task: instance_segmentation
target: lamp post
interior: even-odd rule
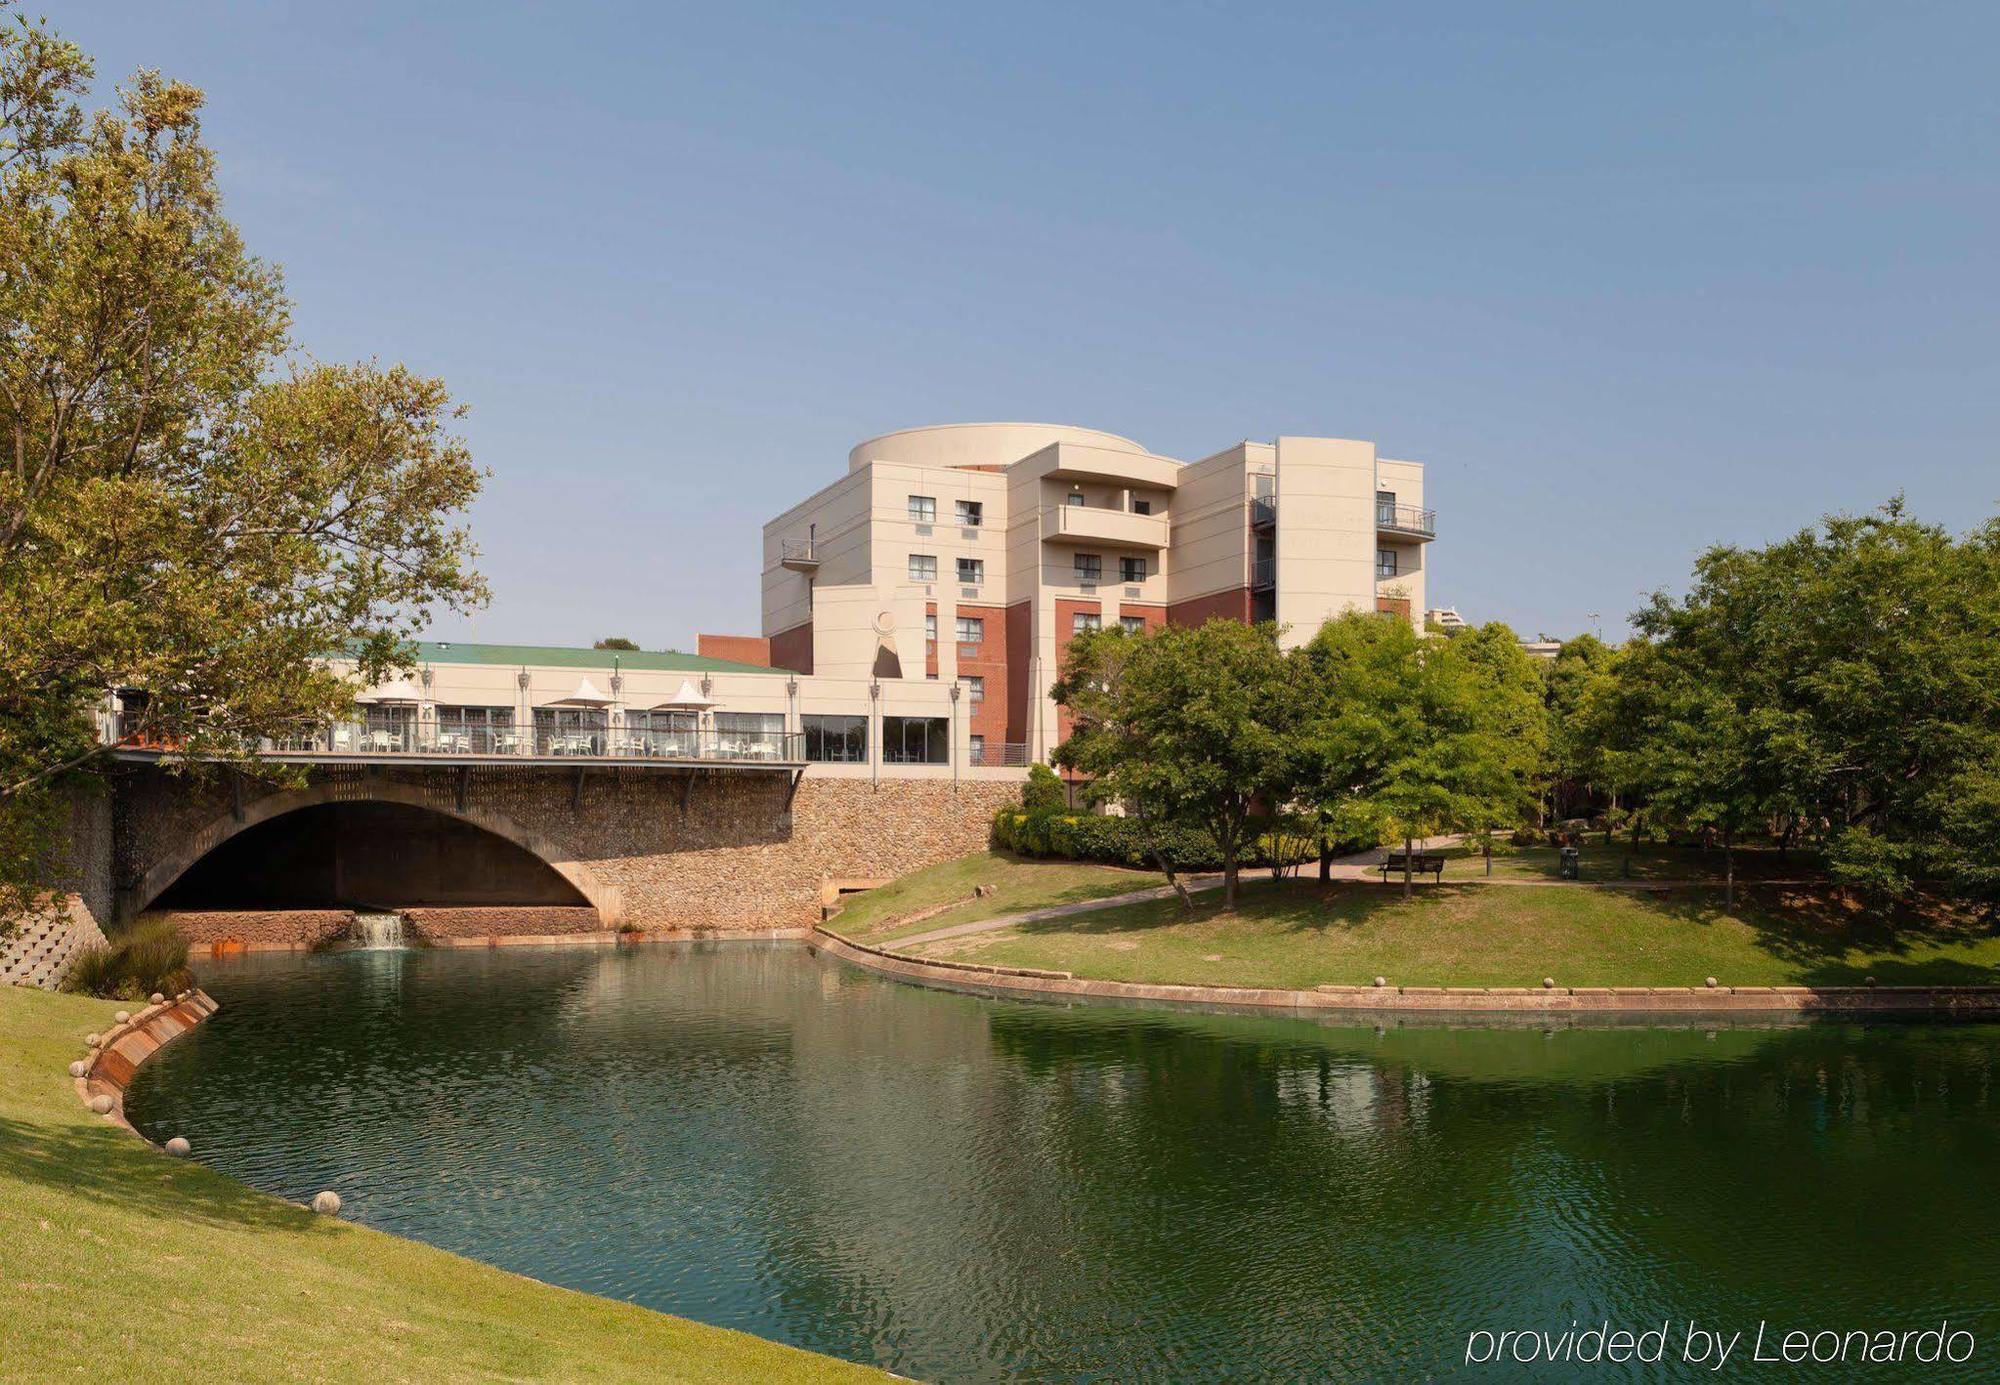
[[[951,713],[948,719],[948,757],[952,766],[954,789],[958,785],[960,776],[959,771],[959,759],[956,746],[957,711],[962,691],[961,684],[955,679],[948,690],[951,704]]]
[[[871,787],[879,783],[879,767],[882,755],[881,734],[881,718],[879,712],[879,702],[881,687],[879,680],[871,680],[868,690],[871,701],[870,716],[871,723],[870,734],[871,751],[870,755]]]

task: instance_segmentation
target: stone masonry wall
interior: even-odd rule
[[[476,769],[465,779],[463,807],[457,770],[339,768],[315,770],[307,788],[180,778],[148,766],[125,775],[115,796],[115,880],[123,917],[151,902],[147,892],[246,824],[310,802],[385,799],[451,812],[518,842],[548,862],[581,890],[608,928],[741,930],[808,926],[818,919],[820,885],[829,878],[889,877],[984,848],[993,810],[1019,800],[1020,782],[805,777],[787,813],[785,775],[723,771],[686,775],[650,770],[591,768],[579,788],[575,770]]]

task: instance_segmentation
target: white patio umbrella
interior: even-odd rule
[[[406,679],[398,679],[357,695],[355,700],[359,703],[386,705],[416,705],[422,701],[422,693]]]
[[[542,705],[556,707],[605,708],[612,705],[612,699],[598,690],[585,676],[580,680],[576,690],[567,696]]]
[[[678,691],[673,697],[654,704],[648,711],[692,710],[697,712],[715,707],[718,703],[702,695],[690,680],[684,679]]]

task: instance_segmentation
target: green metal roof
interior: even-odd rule
[[[416,642],[417,663],[534,666],[611,669],[615,665],[622,670],[697,673],[739,673],[778,674],[786,671],[752,664],[673,651],[627,651],[569,647],[433,641]]]

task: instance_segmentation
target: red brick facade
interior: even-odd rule
[[[707,634],[697,634],[697,652],[702,657],[722,659],[771,668],[771,641],[763,637]]]
[[[1166,618],[1169,624],[1185,626],[1201,625],[1214,618],[1220,617],[1251,623],[1251,591],[1246,587],[1231,589],[1171,604],[1167,607]]]
[[[809,621],[769,637],[769,666],[808,675],[813,673],[813,624]]]

